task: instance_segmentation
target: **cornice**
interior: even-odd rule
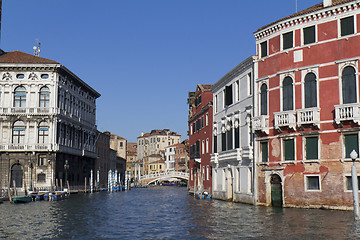
[[[0,67],[0,71],[20,71],[18,72],[27,71],[42,71],[40,72],[47,71],[56,71],[56,69],[60,66],[55,64],[43,65],[31,65],[27,64],[21,65],[18,64],[14,65],[6,64],[8,65],[1,64]]]
[[[334,16],[343,13],[351,11],[356,10],[360,7],[360,0],[355,1],[341,4],[331,7],[324,8],[320,10],[310,13],[290,18],[273,24],[265,29],[258,31],[254,33],[256,40],[259,40],[268,36],[274,33],[289,27],[291,27],[312,21],[319,20],[328,17]]]

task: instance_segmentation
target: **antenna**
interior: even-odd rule
[[[38,45],[33,47],[34,52],[34,56],[39,56],[40,50],[40,40],[38,39],[36,39],[37,44]]]

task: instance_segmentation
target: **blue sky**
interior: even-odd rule
[[[97,124],[100,131],[106,130],[126,138],[133,143],[142,132],[148,132],[153,129],[168,128],[181,134],[183,139],[187,138],[187,125],[188,107],[186,101],[189,90],[194,92],[197,84],[213,84],[234,67],[249,56],[255,54],[255,40],[253,34],[257,29],[278,19],[294,13],[296,8],[296,0],[260,0],[256,1],[232,0],[96,0],[3,0],[1,37],[0,48],[6,51],[17,50],[32,54],[36,39],[41,40],[41,51],[40,56],[60,62],[103,95],[97,101]],[[322,2],[321,0],[297,0],[298,11]]]

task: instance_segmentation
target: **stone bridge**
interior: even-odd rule
[[[170,180],[175,178],[178,179],[189,180],[189,173],[182,172],[176,171],[168,171],[170,172],[165,172],[153,174],[145,175],[140,178],[141,185],[147,185],[157,181],[166,180]]]

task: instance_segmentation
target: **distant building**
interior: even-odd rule
[[[97,156],[95,149],[95,142],[97,137],[96,120],[96,99],[101,95],[64,66],[55,61],[31,55],[17,51],[0,54],[0,142],[0,188],[16,187],[23,190],[26,188],[53,189],[56,184],[66,186],[66,177],[72,188],[83,186],[85,177],[90,178],[90,170],[94,167]]]
[[[98,132],[99,136],[97,141],[96,144],[96,152],[98,156],[98,157],[95,162],[94,174],[98,171],[99,171],[99,184],[100,188],[102,188],[107,187],[108,181],[108,172],[110,169],[110,139],[110,133],[108,132],[103,132],[105,133]]]
[[[188,172],[188,167],[189,157],[187,152],[185,143],[187,144],[187,140],[186,143],[184,140],[184,143],[181,143],[175,144],[165,148],[165,163],[166,171],[175,171]]]
[[[213,186],[213,198],[231,201],[241,202],[255,204],[255,198],[253,185],[254,173],[254,165],[253,150],[254,142],[251,123],[253,114],[254,58],[251,56],[234,68],[217,82],[212,86],[214,107],[213,128],[213,153],[211,157]]]
[[[212,151],[212,136],[213,114],[213,94],[211,90],[212,85],[198,84],[195,92],[189,92],[188,105],[189,103],[189,114],[188,118],[189,130],[189,144],[190,154],[189,169],[190,173],[189,182],[189,189],[190,193],[206,191],[210,193],[212,192],[212,168],[210,162],[210,155]]]
[[[130,173],[131,179],[136,180],[134,179],[138,179],[137,173],[136,169],[139,169],[139,164],[137,160],[137,143],[127,143],[127,152],[126,156],[127,156],[126,164],[126,168]]]
[[[162,151],[161,154],[153,154],[149,156],[145,157],[144,162],[145,169],[145,173],[146,175],[151,174],[165,172],[165,161],[164,154]]]
[[[119,174],[120,173],[122,181],[125,179],[126,163],[126,158],[127,151],[126,153],[127,145],[127,140],[124,138],[114,134],[110,134],[110,149],[115,151],[116,153],[116,157],[112,163],[110,170],[114,171],[117,170]]]
[[[140,176],[145,174],[149,171],[145,167],[147,161],[149,156],[159,155],[160,154],[164,155],[165,148],[171,145],[181,142],[181,136],[175,132],[171,131],[168,129],[161,130],[153,130],[149,133],[142,133],[137,139],[137,156],[138,162],[143,162],[143,169],[136,169]]]

